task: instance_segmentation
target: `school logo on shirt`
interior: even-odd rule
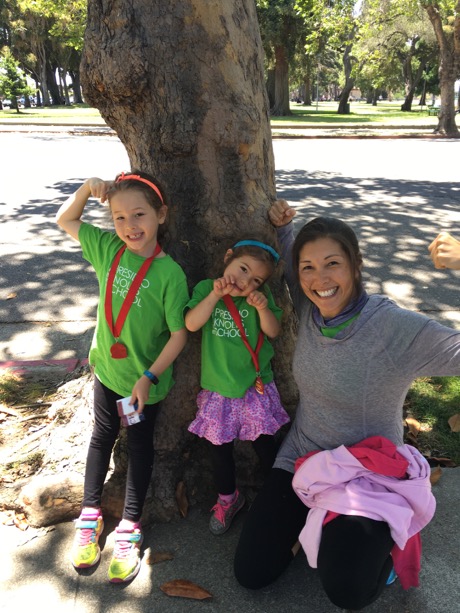
[[[212,334],[213,334],[219,337],[226,337],[233,338],[241,336],[239,331],[230,313],[227,309],[218,308],[214,308]],[[239,312],[244,326],[244,319],[249,316],[249,312],[246,308],[239,311]],[[249,335],[245,326],[244,329],[247,336]]]
[[[122,266],[118,266],[113,285],[112,294],[113,296],[117,295],[125,298],[133,280],[136,275],[136,272]],[[150,286],[150,282],[148,279],[144,278],[132,304],[142,309],[142,302],[140,294],[142,289],[146,289]]]

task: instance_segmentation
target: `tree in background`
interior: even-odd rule
[[[110,0],[89,0],[87,25],[81,72],[84,95],[116,132],[126,148],[131,166],[151,173],[163,184],[170,203],[168,230],[164,248],[184,267],[191,286],[208,275],[216,262],[223,261],[222,248],[243,231],[272,231],[267,219],[267,210],[275,197],[274,166],[266,89],[264,84],[263,53],[254,0],[189,0],[117,1],[116,8]],[[186,428],[195,415],[195,400],[199,385],[198,340],[193,335],[176,365],[176,385],[164,403],[156,434],[155,500],[146,503],[146,512],[165,518],[175,513],[174,492],[178,481],[202,483],[205,479],[202,441],[188,434]],[[277,347],[277,358],[274,364],[278,384],[285,404],[294,405],[295,388],[289,366],[293,335],[288,323]],[[246,463],[247,480],[253,480],[253,468]]]
[[[24,96],[28,96],[31,92],[30,88],[23,73],[18,66],[10,52],[6,51],[4,55],[0,59],[0,94],[2,94],[4,98],[10,99],[12,107],[19,113],[19,109],[18,98]]]
[[[304,22],[295,9],[295,0],[256,0],[257,12],[268,68],[267,88],[269,88],[270,114],[277,116],[287,116],[291,114],[290,108],[289,83],[289,69],[296,53],[302,45],[305,35],[303,34]]]

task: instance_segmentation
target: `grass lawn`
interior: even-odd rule
[[[347,115],[337,115],[338,102],[320,102],[317,109],[316,102],[311,106],[305,106],[294,103],[290,104],[292,115],[288,117],[271,117],[272,128],[300,128],[332,126],[340,126],[347,127],[360,126],[368,128],[383,126],[406,127],[437,126],[437,117],[428,115],[426,107],[421,108],[417,104],[413,105],[413,112],[405,113],[400,110],[401,101],[396,102],[380,102],[375,107],[364,102],[357,102],[351,103],[351,113]],[[66,106],[41,108],[20,109],[20,113],[9,109],[0,110],[0,124],[16,123],[69,124],[76,123],[105,125],[97,109],[90,108],[85,105],[75,105],[70,107]]]
[[[317,107],[316,103],[310,106],[305,106],[291,102],[292,117],[271,117],[272,128],[289,126],[300,127],[304,125],[310,125],[320,127],[325,124],[335,125],[339,124],[350,127],[357,125],[365,126],[371,128],[373,124],[384,125],[389,125],[397,127],[428,125],[437,126],[437,116],[428,116],[427,107],[420,107],[414,103],[412,112],[404,112],[400,111],[401,101],[396,102],[380,102],[375,106],[360,102],[351,103],[349,115],[337,115],[338,102],[320,102]]]
[[[46,107],[46,108],[37,107],[29,109],[21,108],[18,114],[16,110],[8,109],[0,110],[0,124],[17,123],[41,123],[72,124],[76,122],[80,124],[89,124],[93,123],[101,125],[106,125],[97,109],[91,108],[85,105],[75,105],[73,106]]]

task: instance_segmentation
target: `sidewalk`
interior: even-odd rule
[[[186,519],[166,524],[157,524],[146,528],[143,550],[143,562],[139,575],[128,585],[112,585],[107,580],[106,575],[113,545],[113,524],[107,525],[101,542],[103,549],[101,560],[96,569],[76,572],[68,560],[68,552],[72,542],[74,528],[72,523],[61,524],[50,529],[20,531],[15,528],[0,526],[3,565],[0,586],[2,596],[0,607],[1,613],[29,613],[37,606],[51,613],[186,613],[198,611],[208,613],[281,613],[335,613],[341,610],[329,602],[322,589],[316,571],[309,568],[302,550],[283,576],[274,584],[260,591],[252,592],[240,587],[233,575],[233,555],[246,510],[237,516],[229,532],[220,537],[214,537],[208,530],[209,515],[206,508],[194,508]],[[460,502],[460,469],[443,469],[443,475],[433,489],[438,506],[435,518],[423,532],[423,556],[420,587],[404,591],[398,582],[388,587],[376,603],[365,609],[366,613],[457,613],[458,604],[460,533],[458,529]],[[200,601],[170,597],[160,590],[161,585],[175,579],[186,579],[199,585],[212,594],[213,599]],[[172,560],[153,565],[146,562],[154,552],[167,552],[173,555]]]

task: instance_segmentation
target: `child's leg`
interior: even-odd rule
[[[266,435],[262,434],[257,439],[253,441],[253,446],[258,456],[263,471],[265,475],[268,474],[272,467],[275,460],[278,449],[278,445],[273,435]]]
[[[233,459],[234,441],[220,445],[210,444],[211,448],[211,456],[213,465],[214,477],[216,488],[219,494],[230,495],[234,493],[236,489],[235,470],[234,457]]]
[[[85,473],[83,507],[100,508],[103,487],[109,466],[112,450],[119,432],[120,424],[120,419],[117,412],[116,401],[122,397],[104,386],[96,377],[94,383],[94,425],[88,452]]]
[[[229,529],[234,516],[245,505],[245,497],[236,489],[235,468],[233,454],[234,444],[232,442],[219,445],[211,445],[212,451],[211,453],[213,462],[215,483],[219,494],[217,502],[212,509],[213,513],[210,520],[209,527],[211,532],[216,535],[220,535],[224,533]]]
[[[122,520],[116,530],[115,545],[109,568],[108,575],[110,581],[116,583],[129,581],[137,575],[141,565],[141,558],[140,554],[143,537],[139,521],[141,517],[144,504],[153,469],[154,453],[153,439],[154,435],[154,427],[159,405],[145,405],[143,413],[146,419],[127,428],[128,464],[125,503]]]
[[[390,553],[394,545],[389,526],[386,522],[372,520],[364,517],[341,515],[324,526],[318,555],[318,571],[325,590],[331,601],[337,606],[345,609],[360,610],[375,601],[384,589],[392,567],[392,559]]]
[[[154,427],[159,408],[159,404],[145,405],[144,412],[145,420],[128,427],[127,437],[128,451],[128,465],[125,502],[123,515],[123,519],[133,522],[139,522],[142,512],[153,469],[154,453],[154,446],[153,442],[154,434]]]

